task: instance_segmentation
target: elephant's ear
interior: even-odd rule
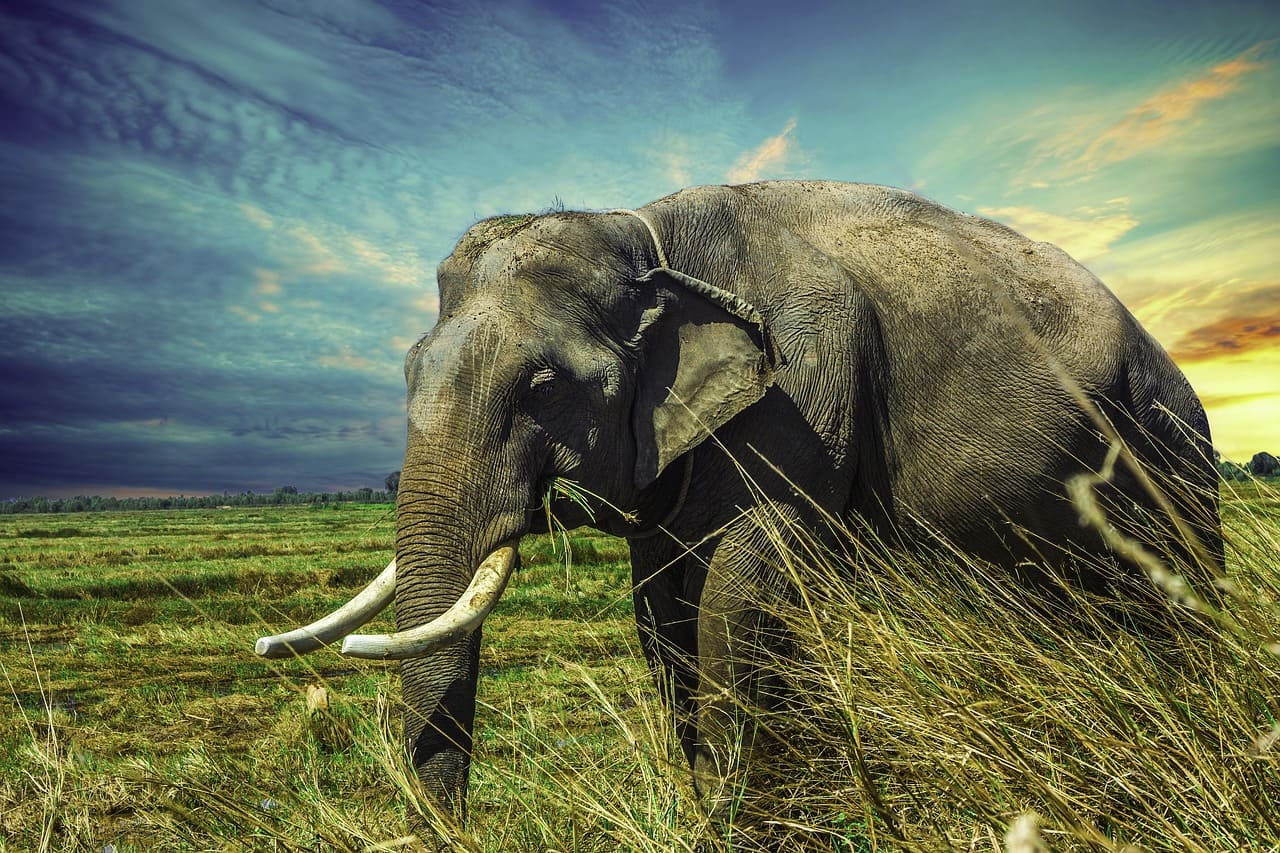
[[[640,331],[644,356],[632,417],[637,449],[635,477],[639,489],[651,485],[670,463],[705,440],[714,431],[761,398],[773,380],[774,359],[768,334],[754,308],[726,291],[674,270],[662,268],[649,272],[639,281],[666,291]]]

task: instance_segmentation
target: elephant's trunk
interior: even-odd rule
[[[342,654],[354,657],[377,659],[403,659],[419,657],[454,644],[476,630],[497,602],[519,561],[516,540],[499,547],[481,563],[467,589],[447,611],[426,624],[391,634],[346,636],[341,649]]]
[[[478,485],[496,480],[459,441],[445,451],[412,430],[398,497],[396,611],[397,633],[386,637],[351,638],[348,644],[363,656],[404,658],[400,670],[405,719],[405,747],[423,783],[442,806],[458,815],[463,810],[471,752],[482,621],[498,599],[517,562],[515,540],[524,524],[523,500],[518,514],[495,512],[496,492]]]

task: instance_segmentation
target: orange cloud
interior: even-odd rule
[[[1090,143],[1078,160],[1077,165],[1092,170],[1106,164],[1121,161],[1161,145],[1186,127],[1195,123],[1197,113],[1207,104],[1230,95],[1240,87],[1242,78],[1268,66],[1254,59],[1271,43],[1264,42],[1255,45],[1234,58],[1215,66],[1205,75],[1175,84],[1157,93],[1129,111],[1125,116]]]
[[[1226,306],[1227,314],[1213,322],[1186,330],[1169,350],[1173,358],[1180,363],[1210,360],[1225,356],[1263,350],[1280,351],[1280,283],[1255,288],[1230,297]]]
[[[1259,42],[1231,59],[1206,67],[1197,74],[1168,83],[1153,94],[1100,89],[1071,89],[1053,102],[1043,104],[1012,123],[1003,115],[984,139],[953,134],[940,145],[935,156],[945,165],[954,165],[954,153],[978,146],[985,150],[1002,148],[1020,161],[1011,176],[1011,188],[1018,190],[1058,188],[1091,180],[1102,168],[1176,145],[1181,153],[1223,154],[1274,147],[1277,111],[1266,90],[1275,84],[1274,63],[1263,56],[1271,51],[1274,41]],[[974,161],[967,159],[960,161],[970,168]]]
[[[759,147],[740,156],[725,177],[731,183],[743,183],[758,180],[768,171],[777,168],[793,153],[794,145],[790,135],[796,126],[796,118],[789,119],[781,133],[765,140]]]
[[[1213,359],[1229,353],[1239,353],[1251,350],[1280,347],[1280,313],[1274,317],[1260,319],[1241,317],[1228,317],[1211,324],[1185,332],[1170,355],[1179,363]]]

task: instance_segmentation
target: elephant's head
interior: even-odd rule
[[[632,509],[650,524],[665,469],[763,394],[774,374],[768,336],[753,308],[707,282],[715,272],[703,267],[699,279],[667,267],[660,235],[666,230],[654,214],[614,213],[494,218],[473,226],[439,268],[440,314],[434,329],[411,348],[404,363],[408,392],[408,440],[398,493],[396,559],[383,576],[341,610],[306,628],[259,642],[258,653],[274,655],[308,650],[352,631],[395,597],[398,634],[347,637],[343,653],[402,659],[407,745],[422,778],[448,806],[459,807],[466,784],[478,663],[479,625],[497,599],[516,562],[513,546],[524,533],[546,528],[541,505],[554,478],[570,478],[600,500],[593,523],[616,534],[634,532]],[[558,500],[551,511],[570,528],[593,520],[574,501]]]

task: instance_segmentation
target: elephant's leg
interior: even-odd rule
[[[700,586],[701,572],[697,570],[696,559],[677,543],[652,539],[632,542],[631,549],[634,606],[640,641],[661,696],[672,714],[675,729],[686,758],[692,768],[698,739],[694,693],[697,687],[697,613],[695,605],[699,590],[689,588],[691,581]]]
[[[695,786],[706,811],[716,821],[750,822],[750,764],[757,737],[756,714],[777,708],[785,697],[773,660],[780,652],[785,659],[785,636],[766,602],[779,601],[788,594],[785,575],[780,569],[783,552],[791,548],[792,537],[784,530],[799,521],[802,514],[788,506],[772,504],[748,511],[729,528],[711,558],[699,607],[698,632],[699,676],[697,722],[699,737],[693,764]]]

